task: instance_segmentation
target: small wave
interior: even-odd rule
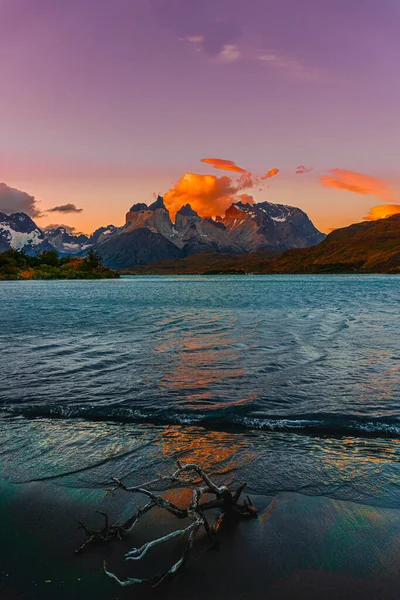
[[[256,429],[266,431],[272,431],[289,432],[309,434],[318,436],[335,437],[367,437],[378,438],[383,437],[396,438],[400,437],[400,423],[387,422],[376,420],[364,420],[357,418],[348,418],[341,420],[336,418],[328,419],[309,419],[277,418],[270,419],[256,418],[244,418],[245,425],[250,429]]]
[[[326,415],[319,417],[315,415],[300,416],[280,416],[256,417],[236,415],[232,412],[228,414],[210,415],[195,411],[191,412],[151,411],[136,409],[101,407],[85,407],[52,405],[47,407],[41,406],[5,407],[1,408],[4,416],[20,416],[28,418],[46,418],[83,419],[93,421],[110,421],[126,423],[140,423],[158,426],[171,425],[196,426],[211,430],[238,431],[255,431],[290,433],[320,437],[400,438],[400,423],[398,419],[390,419],[378,418],[374,419],[348,415]]]

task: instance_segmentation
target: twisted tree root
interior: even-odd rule
[[[76,552],[80,552],[88,545],[93,543],[106,542],[114,538],[121,539],[123,535],[131,531],[143,515],[156,506],[165,510],[180,519],[188,519],[192,522],[185,528],[178,530],[149,542],[145,544],[140,548],[134,548],[125,555],[125,560],[140,560],[154,547],[179,537],[187,538],[187,543],[180,558],[166,571],[144,579],[133,578],[129,577],[125,580],[121,580],[113,573],[108,570],[104,561],[104,573],[122,586],[128,586],[134,584],[140,584],[156,586],[169,577],[175,575],[187,560],[194,543],[196,534],[203,527],[213,546],[217,545],[216,533],[224,517],[228,515],[237,519],[251,519],[257,517],[257,509],[253,506],[249,497],[240,503],[240,499],[246,484],[241,484],[234,493],[225,485],[217,486],[198,465],[194,464],[181,465],[178,461],[178,467],[174,473],[157,478],[139,486],[128,487],[123,482],[116,478],[112,478],[115,485],[112,491],[119,489],[149,498],[149,502],[144,506],[136,510],[135,514],[121,525],[115,524],[110,525],[107,515],[98,511],[105,519],[105,526],[98,530],[91,530],[79,521],[79,526],[84,529],[88,537],[82,545]],[[191,502],[186,509],[181,508],[146,488],[161,482],[166,482],[183,486],[193,486]],[[214,524],[210,526],[204,513],[212,509],[218,509],[223,511]],[[206,493],[216,496],[212,501],[199,502]],[[186,478],[181,478],[181,473],[193,472],[198,477]],[[206,485],[199,487],[195,485],[198,480]]]

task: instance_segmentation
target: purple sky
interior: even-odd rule
[[[398,201],[400,126],[400,4],[398,0],[278,0],[107,0],[0,0],[0,180],[36,196],[42,210],[71,201],[84,211],[57,220],[88,230],[111,221],[119,225],[132,202],[151,202],[153,192],[166,192],[185,172],[225,174],[199,161],[208,156],[229,159],[256,174],[278,166],[280,172],[261,193],[253,192],[255,199],[289,203],[302,207],[323,230],[361,219],[381,198],[321,186],[320,177],[336,167],[386,180]],[[297,165],[314,167],[310,173],[294,176]],[[54,214],[42,220],[42,224],[57,219]]]

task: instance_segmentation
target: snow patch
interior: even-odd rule
[[[5,231],[8,235],[8,240],[12,249],[21,250],[25,247],[29,245],[34,246],[41,244],[44,240],[41,232],[37,229],[27,233],[18,232],[14,230],[9,226],[4,224],[0,224],[0,231]]]

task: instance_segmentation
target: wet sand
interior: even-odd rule
[[[261,512],[256,521],[224,525],[218,533],[221,548],[212,550],[203,534],[199,539],[188,562],[178,575],[155,589],[139,586],[122,588],[102,573],[102,560],[106,559],[108,567],[120,576],[148,576],[171,565],[180,554],[181,544],[174,541],[150,552],[143,564],[132,561],[124,562],[123,555],[128,550],[183,525],[169,515],[158,510],[150,513],[126,539],[105,545],[90,547],[78,556],[73,552],[85,539],[82,531],[77,530],[76,518],[94,526],[102,526],[101,517],[93,512],[97,509],[106,510],[113,519],[122,519],[130,514],[126,495],[119,491],[115,497],[100,490],[64,488],[53,484],[33,483],[21,485],[0,484],[1,534],[0,600],[73,599],[122,600],[126,598],[149,599],[201,599],[228,598],[249,600],[267,598],[294,599],[312,598],[335,599],[398,599],[400,590],[400,511],[284,492],[273,498],[259,496],[252,499]]]

